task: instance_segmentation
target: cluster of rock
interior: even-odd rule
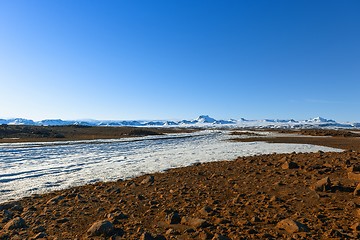
[[[240,158],[236,160],[203,164],[140,177],[129,180],[104,183],[98,183],[30,197],[0,205],[0,239],[139,239],[143,240],[184,239],[220,240],[235,239],[318,239],[322,238],[355,239],[360,238],[360,168],[359,164],[360,152],[346,151],[341,153],[275,154]]]

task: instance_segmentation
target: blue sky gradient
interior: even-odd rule
[[[97,1],[87,0],[39,1],[15,1],[0,1],[0,118],[22,117],[37,120],[51,118],[74,119],[175,119],[194,118],[200,114],[208,114],[216,118],[287,118],[306,119],[317,115],[342,121],[360,121],[360,30],[360,1],[305,0],[301,1],[260,0],[250,1],[167,1]]]

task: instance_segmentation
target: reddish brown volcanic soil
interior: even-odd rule
[[[139,177],[132,180],[93,184],[26,198],[13,202],[0,205],[0,239],[161,239],[360,239],[360,187],[356,187],[360,181],[360,151],[357,138],[341,137],[322,137],[321,145],[332,146],[341,146],[345,149],[352,149],[339,153],[275,154],[239,158],[235,160],[209,163],[171,170],[161,173]],[[309,143],[321,142],[318,138],[303,137],[299,139],[293,138],[270,141],[303,142],[307,139]]]

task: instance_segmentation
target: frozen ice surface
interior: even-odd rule
[[[107,181],[130,178],[147,173],[159,172],[171,168],[186,166],[199,162],[207,162],[223,160],[231,160],[239,156],[244,156],[273,153],[307,152],[326,151],[342,151],[334,148],[302,144],[271,144],[263,142],[252,142],[246,143],[225,141],[231,137],[226,131],[216,131],[209,130],[190,134],[174,134],[163,136],[152,136],[127,139],[78,141],[43,143],[26,143],[0,144],[0,202],[21,198],[35,193],[39,193],[92,183],[98,181]]]

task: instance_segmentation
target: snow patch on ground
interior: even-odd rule
[[[92,183],[99,181],[109,181],[130,178],[144,174],[162,171],[172,168],[187,166],[200,162],[209,162],[223,160],[231,160],[239,156],[245,156],[274,153],[306,152],[327,151],[342,151],[338,149],[304,144],[273,144],[262,142],[231,142],[226,140],[232,137],[225,131],[208,130],[189,134],[173,134],[165,136],[153,136],[128,139],[106,140],[73,141],[65,142],[0,144],[0,202],[21,198],[35,193],[39,193]]]

